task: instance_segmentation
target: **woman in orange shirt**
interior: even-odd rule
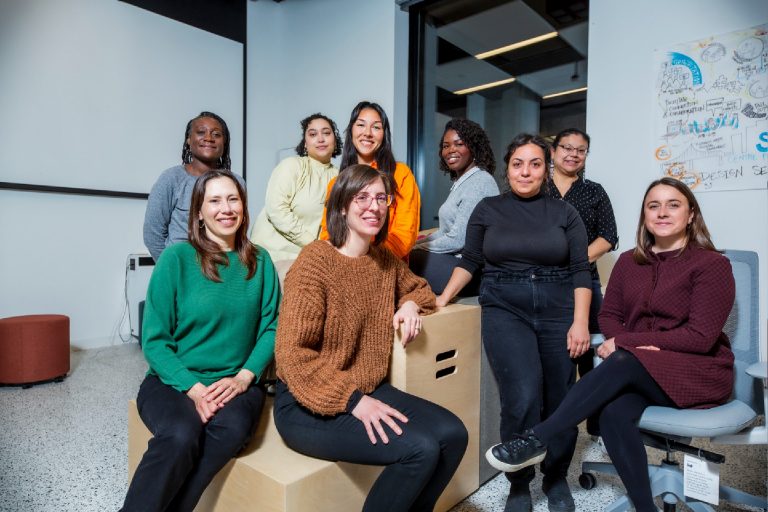
[[[383,245],[399,258],[405,259],[415,244],[419,229],[420,195],[414,176],[409,167],[401,162],[396,162],[391,147],[391,135],[389,121],[382,107],[376,103],[362,100],[353,110],[346,131],[340,168],[342,173],[348,166],[356,164],[365,164],[381,170],[390,177],[395,195],[395,199],[389,207],[389,220],[387,237]],[[319,239],[325,240],[329,238],[326,226],[326,212],[324,211]],[[327,198],[336,180],[329,182]]]

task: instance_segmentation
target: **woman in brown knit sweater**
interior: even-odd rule
[[[466,429],[456,416],[442,407],[398,390],[385,382],[395,328],[400,328],[404,345],[421,331],[420,313],[429,314],[435,309],[435,298],[426,281],[412,274],[405,263],[380,245],[387,236],[388,207],[393,199],[386,174],[366,165],[352,165],[341,173],[329,196],[327,208],[328,241],[317,241],[305,247],[287,274],[275,350],[278,380],[274,411],[276,426],[287,445],[296,451],[321,459],[387,466],[369,491],[363,511],[431,511],[462,459],[468,440]]]
[[[656,511],[651,491],[645,450],[638,426],[639,419],[648,405],[684,408],[706,408],[727,402],[733,387],[733,356],[728,338],[722,331],[734,301],[734,280],[729,260],[715,250],[695,197],[686,185],[671,178],[663,178],[652,183],[645,194],[638,228],[636,249],[622,253],[613,270],[599,317],[600,327],[607,340],[596,351],[605,361],[578,381],[555,412],[545,421],[488,451],[489,462],[500,470],[515,471],[543,458],[547,445],[563,430],[573,427],[589,416],[596,415],[606,448],[637,512]]]

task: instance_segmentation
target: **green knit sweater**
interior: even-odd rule
[[[162,254],[151,276],[145,304],[142,341],[144,353],[149,365],[149,374],[155,374],[166,384],[182,392],[186,391],[198,382],[209,385],[224,377],[234,376],[242,367],[252,371],[258,379],[273,356],[280,295],[278,278],[268,252],[259,247],[256,272],[250,280],[246,280],[247,269],[239,260],[236,252],[228,252],[229,265],[217,267],[222,281],[218,283],[207,279],[203,274],[194,248],[186,241],[168,247]]]

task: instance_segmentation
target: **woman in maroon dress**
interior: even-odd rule
[[[715,249],[694,195],[685,184],[670,178],[661,178],[649,186],[644,197],[637,233],[637,247],[622,254],[612,272],[599,319],[601,329],[607,340],[596,351],[604,362],[578,381],[555,412],[546,420],[527,431],[491,448],[486,455],[492,466],[504,471],[515,471],[544,459],[547,444],[560,433],[596,413],[605,445],[637,512],[655,511],[647,469],[647,459],[638,424],[643,411],[650,405],[684,408],[706,408],[724,403],[731,396],[733,381],[733,356],[728,338],[722,331],[734,301],[734,281],[729,260]]]

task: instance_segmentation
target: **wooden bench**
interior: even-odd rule
[[[381,471],[381,467],[329,462],[305,456],[295,452],[285,445],[274,426],[271,397],[266,403],[256,435],[244,451],[221,470],[204,494],[195,511],[235,512],[239,511],[290,512],[328,511],[341,512],[360,510],[372,484]],[[477,489],[480,483],[479,471],[480,457],[479,438],[480,424],[480,310],[478,306],[453,304],[424,319],[422,332],[406,349],[395,339],[390,370],[390,382],[397,387],[446,407],[461,419],[469,432],[469,444],[465,455],[456,473],[440,499],[435,510],[446,511]],[[134,401],[130,401],[128,414],[129,432],[129,478],[131,478],[151,436],[138,415]]]

